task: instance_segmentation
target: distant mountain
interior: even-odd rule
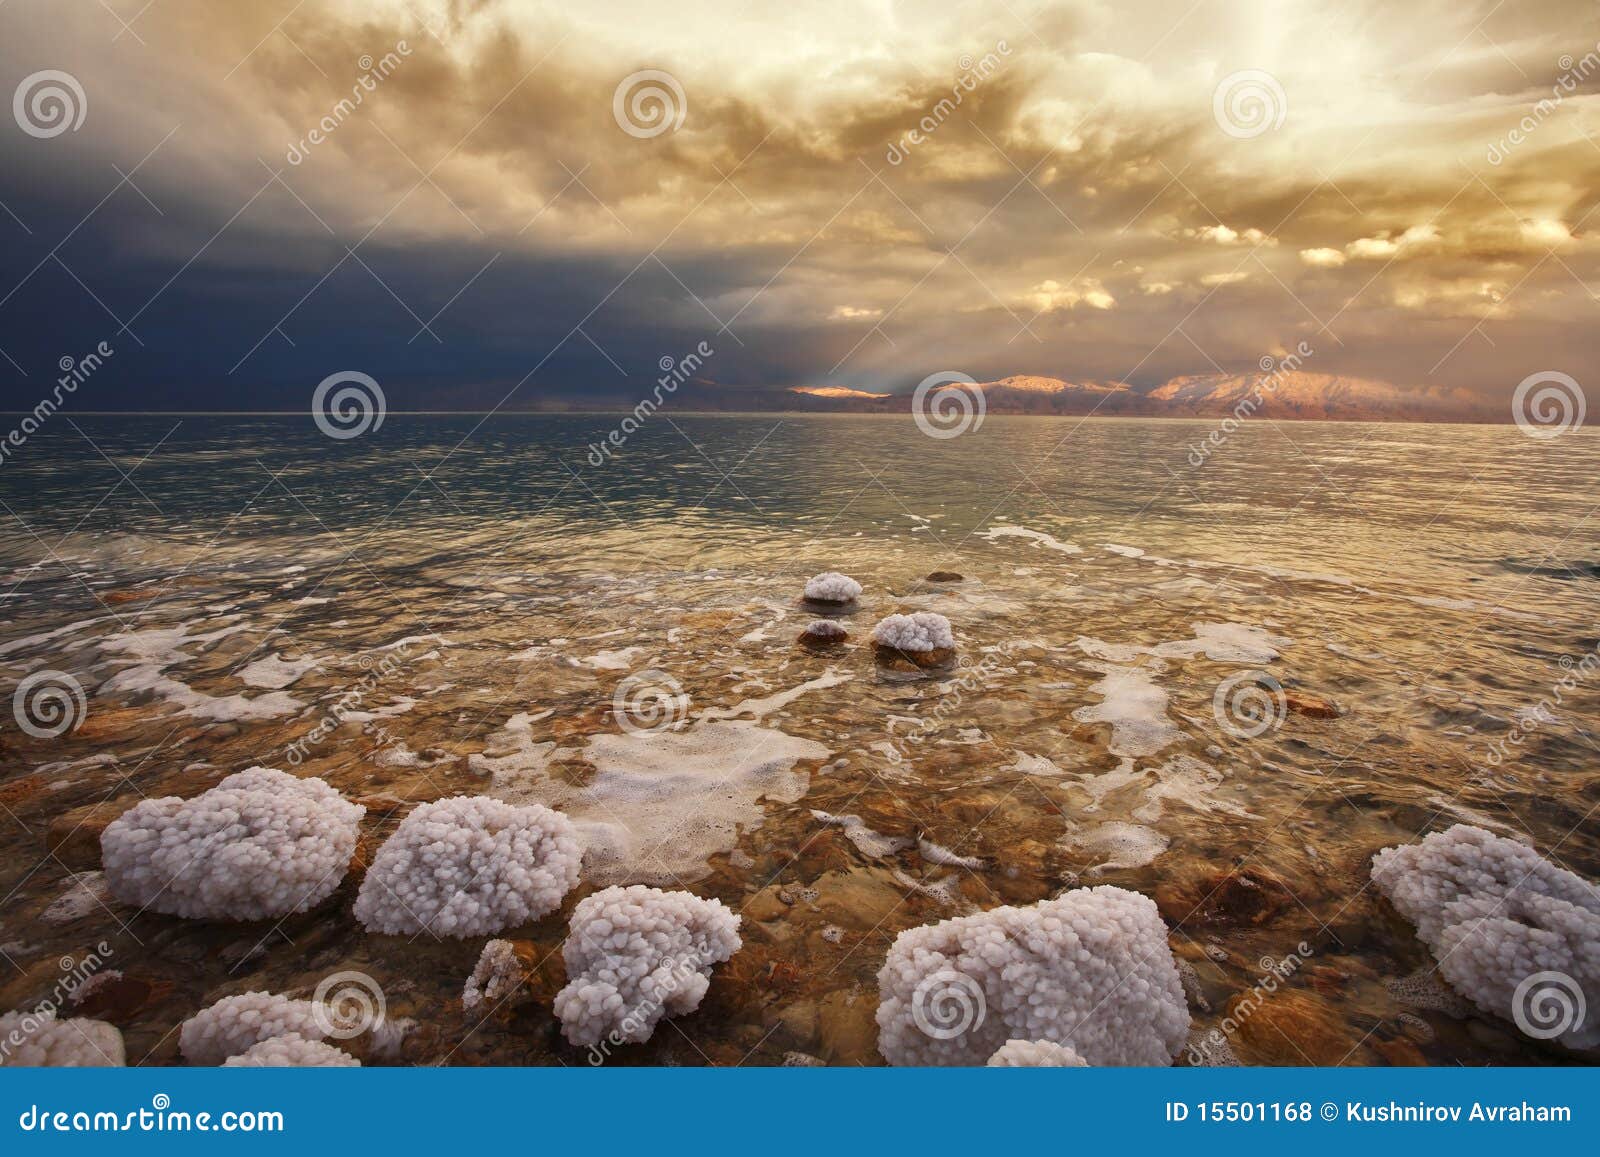
[[[1277,375],[1263,373],[1239,375],[1188,375],[1174,378],[1145,395],[1156,411],[1176,415],[1211,416],[1232,413],[1242,406],[1255,415],[1289,419],[1453,421],[1494,419],[1481,399],[1461,390],[1440,387],[1404,388],[1376,380],[1305,372],[1287,372]]]
[[[1007,415],[1206,417],[1260,416],[1278,420],[1308,419],[1354,421],[1507,421],[1510,416],[1506,406],[1492,406],[1465,391],[1443,387],[1402,387],[1371,379],[1299,371],[1279,373],[1183,375],[1152,389],[1141,389],[1124,382],[1096,380],[1075,381],[1038,375],[1016,375],[971,386],[954,383],[941,386],[934,392],[981,389],[988,414]],[[913,393],[878,393],[840,385],[812,385],[782,388],[745,388],[696,380],[683,384],[669,404],[678,410],[720,412],[909,413]],[[603,408],[629,409],[628,403]]]
[[[1185,417],[1262,416],[1277,419],[1440,421],[1502,421],[1507,415],[1465,391],[1443,387],[1402,387],[1371,379],[1298,371],[1277,373],[1183,375],[1145,392],[1121,381],[1070,381],[1046,376],[1018,375],[976,385],[984,394],[986,411],[991,414],[1118,415]],[[790,392],[808,398],[807,410],[821,404],[845,412],[880,412],[910,409],[910,395],[871,394],[843,387],[800,387]],[[951,383],[934,392],[975,388]]]

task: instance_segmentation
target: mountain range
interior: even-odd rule
[[[1402,387],[1371,379],[1298,371],[1272,373],[1183,375],[1145,391],[1120,381],[1072,381],[1050,377],[1017,375],[973,386],[947,385],[934,389],[932,396],[948,390],[981,389],[988,414],[1084,415],[1088,414],[1187,417],[1260,416],[1282,420],[1409,421],[1504,421],[1510,414],[1465,391],[1446,387]],[[850,412],[893,412],[910,410],[910,394],[879,395],[842,387],[799,386],[787,389],[790,409]]]

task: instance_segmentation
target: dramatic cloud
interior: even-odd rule
[[[840,0],[659,5],[620,0],[585,8],[526,0],[289,0],[271,4],[192,0],[72,6],[15,0],[0,6],[1,79],[13,94],[52,69],[81,88],[82,125],[43,126],[26,100],[0,133],[0,374],[10,403],[32,405],[62,361],[107,342],[116,350],[79,405],[299,408],[328,373],[355,368],[381,378],[394,406],[518,406],[633,397],[670,360],[708,343],[702,377],[727,386],[830,385],[877,391],[904,388],[937,370],[1156,383],[1178,373],[1247,370],[1272,350],[1311,346],[1311,369],[1505,397],[1529,372],[1586,370],[1597,351],[1600,46],[1586,3],[1252,4],[1012,0],[1011,4]]]

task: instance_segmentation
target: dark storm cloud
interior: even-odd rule
[[[1181,19],[1165,5],[963,5],[677,5],[671,15],[629,2],[584,15],[541,3],[301,5],[282,19],[245,4],[161,3],[118,39],[111,15],[15,0],[0,9],[7,91],[41,68],[62,68],[82,80],[91,111],[82,130],[48,139],[0,132],[0,295],[0,364],[10,405],[31,405],[59,362],[108,339],[118,351],[79,406],[298,408],[327,373],[356,368],[380,378],[395,407],[469,407],[630,398],[655,376],[657,362],[711,341],[706,377],[727,385],[847,384],[877,389],[905,386],[936,370],[1158,382],[1179,373],[1241,368],[1307,340],[1321,370],[1504,396],[1527,373],[1593,361],[1600,149],[1586,135],[1600,61],[1583,5],[1369,8],[1203,4]],[[688,95],[683,127],[645,140],[621,131],[611,98],[625,75],[665,68]],[[1248,138],[1226,134],[1212,111],[1217,84],[1244,69],[1263,69],[1282,90],[1284,125]]]

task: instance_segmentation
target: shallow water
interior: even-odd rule
[[[744,911],[744,950],[717,970],[705,1005],[609,1063],[772,1064],[797,1051],[835,1063],[875,1063],[876,970],[901,929],[1089,883],[1115,883],[1158,897],[1189,979],[1197,1032],[1217,1025],[1231,999],[1271,989],[1230,1042],[1243,1063],[1558,1063],[1575,1060],[1440,995],[1427,951],[1367,884],[1373,851],[1463,821],[1523,839],[1580,875],[1600,878],[1599,688],[1583,676],[1555,702],[1553,688],[1600,645],[1600,526],[1593,520],[1600,437],[1530,440],[1514,428],[1248,423],[1197,467],[1191,453],[1213,422],[993,418],[959,439],[930,440],[907,418],[659,415],[608,459],[591,452],[619,416],[389,416],[378,431],[336,442],[303,417],[57,418],[1,465],[0,674],[8,687],[44,669],[70,674],[86,694],[78,729],[47,739],[6,723],[0,821],[0,1008],[36,1004],[60,978],[61,959],[107,944],[109,965],[146,984],[117,1014],[133,1060],[176,1061],[175,1025],[218,996],[253,988],[302,994],[340,969],[373,976],[394,1015],[417,1021],[403,1054],[411,1063],[587,1063],[561,1040],[544,991],[484,1016],[463,1014],[459,995],[483,942],[366,936],[350,915],[354,876],[318,910],[273,926],[207,924],[133,911],[44,851],[52,821],[94,802],[193,793],[256,763],[320,776],[369,807],[363,838],[374,847],[414,802],[467,792],[562,806],[592,841],[585,881],[557,915],[513,934],[555,951],[572,905],[597,884],[631,879],[686,887]],[[865,638],[883,614],[934,609],[953,621],[960,662],[935,678],[878,667]],[[810,614],[796,602],[806,576],[833,568],[866,587],[841,649],[817,654],[794,645]],[[1268,716],[1228,715],[1253,695]]]

